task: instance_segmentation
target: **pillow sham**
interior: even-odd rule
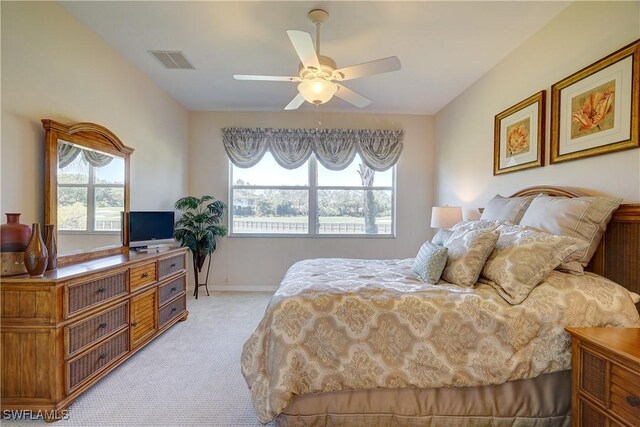
[[[462,228],[454,231],[450,238],[445,242],[445,246],[448,250],[447,260],[445,268],[442,274],[442,279],[450,283],[462,286],[470,287],[474,287],[485,263],[492,251],[500,234],[493,227],[474,230],[469,230]]]
[[[524,301],[532,290],[552,271],[573,254],[584,249],[588,245],[585,241],[574,237],[554,235],[517,225],[502,225],[497,230],[500,235],[492,252],[482,270],[483,282],[488,283],[508,302],[513,305],[519,304]]]
[[[448,249],[444,247],[436,245],[431,242],[427,241],[421,247],[414,261],[412,270],[422,278],[427,284],[434,284],[439,281],[447,261],[447,255]]]
[[[499,226],[503,224],[508,224],[508,221],[492,220],[483,219],[474,221],[468,220],[461,221],[456,224],[449,229],[451,231],[455,231],[463,229],[469,231],[473,230],[486,229],[495,229]]]
[[[587,246],[579,252],[577,259],[585,268],[593,256],[610,220],[613,213],[623,200],[619,198],[597,197],[580,197],[574,198],[539,196],[534,199],[520,221],[520,225],[528,226],[548,233],[579,238],[588,242]]]
[[[489,200],[481,216],[481,220],[499,220],[508,221],[515,224],[519,223],[532,201],[537,195],[532,196],[514,197],[506,198],[499,195],[496,195],[493,199]]]

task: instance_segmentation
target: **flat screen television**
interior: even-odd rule
[[[173,211],[131,211],[129,214],[129,232],[130,248],[134,249],[173,242],[174,224],[175,220]]]

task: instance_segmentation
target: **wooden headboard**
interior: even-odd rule
[[[608,278],[633,292],[640,294],[640,204],[622,204],[614,213],[603,238],[587,269],[592,272]],[[565,187],[537,186],[527,188],[515,193],[511,197],[531,195],[545,193],[551,196],[576,197],[587,196],[589,195],[573,188]],[[640,303],[636,305],[640,312]]]

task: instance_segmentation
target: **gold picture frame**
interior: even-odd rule
[[[540,167],[544,166],[545,128],[545,114],[546,92],[544,90],[533,95],[495,116],[494,125],[494,167],[493,174],[497,175],[525,169]]]
[[[551,145],[550,164],[605,154],[640,147],[638,111],[640,103],[640,39],[554,84],[551,89]]]

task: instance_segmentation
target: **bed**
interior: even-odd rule
[[[242,357],[242,371],[250,388],[258,417],[263,424],[275,418],[276,426],[375,425],[379,426],[450,425],[569,425],[571,404],[570,339],[563,327],[572,326],[640,327],[640,319],[629,292],[640,291],[640,205],[619,206],[591,263],[591,271],[582,276],[554,271],[519,305],[510,305],[485,283],[470,289],[444,283],[425,285],[411,270],[412,260],[367,260],[325,259],[305,260],[292,266],[270,302],[263,320],[245,345]],[[518,192],[514,196],[544,192],[554,196],[577,197],[583,194],[564,188],[535,187]]]

